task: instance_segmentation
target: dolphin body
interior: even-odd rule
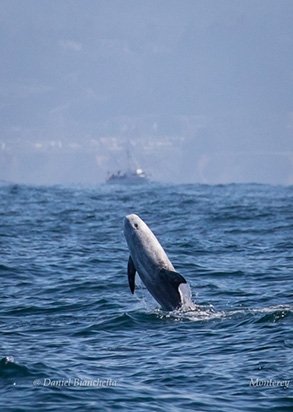
[[[169,310],[179,309],[183,303],[183,293],[184,289],[183,285],[187,284],[186,280],[180,274],[176,272],[173,266],[159,242],[153,233],[142,219],[134,214],[124,217],[124,233],[130,253],[128,264],[128,275],[129,285],[132,293],[134,293],[135,287],[135,274],[137,271],[142,281],[151,294],[155,299],[164,309]]]

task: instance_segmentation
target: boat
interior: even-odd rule
[[[106,183],[109,184],[129,185],[144,184],[148,182],[149,182],[149,178],[147,174],[140,168],[138,168],[133,170],[129,169],[127,171],[123,172],[119,170],[119,171],[113,173],[109,173],[106,179]]]

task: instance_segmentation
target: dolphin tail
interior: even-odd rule
[[[128,264],[128,278],[129,284],[132,294],[134,293],[135,287],[135,277],[136,269],[132,259],[130,255],[129,257]]]
[[[163,268],[161,268],[158,274],[160,279],[164,285],[164,289],[168,294],[168,300],[171,305],[172,309],[170,310],[177,309],[183,304],[181,297],[179,290],[179,285],[182,284],[187,284],[187,283],[183,276],[178,273],[174,271],[170,271]],[[166,308],[169,309],[171,308]]]

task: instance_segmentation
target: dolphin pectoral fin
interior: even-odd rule
[[[160,278],[161,277],[163,277],[166,282],[167,283],[171,285],[178,290],[179,285],[182,283],[187,283],[183,276],[178,273],[174,271],[170,271],[163,268],[159,271]]]
[[[134,293],[135,287],[135,277],[136,269],[132,259],[130,255],[129,257],[128,264],[128,279],[130,288],[132,293]]]

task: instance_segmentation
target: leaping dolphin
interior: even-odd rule
[[[166,310],[173,310],[178,309],[182,306],[187,283],[183,276],[176,272],[173,266],[159,242],[153,233],[142,219],[134,214],[124,217],[124,233],[130,253],[128,264],[128,275],[129,285],[132,293],[134,293],[135,287],[135,273],[137,271],[143,283],[158,303]]]

